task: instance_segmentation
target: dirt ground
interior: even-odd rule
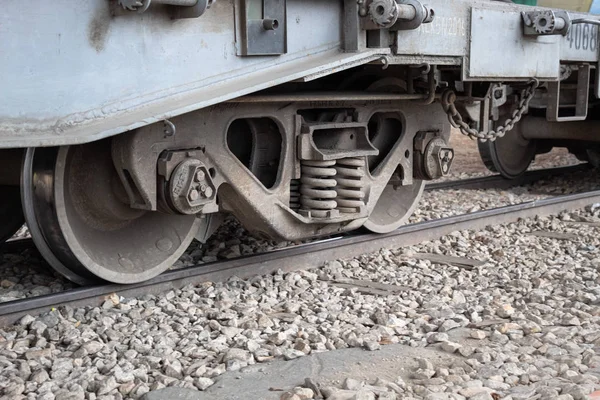
[[[490,173],[484,165],[480,158],[477,146],[477,142],[461,134],[457,131],[453,130],[450,142],[454,148],[456,156],[452,169],[451,175],[457,175],[470,174],[477,175],[482,174],[486,175]],[[530,168],[548,168],[558,166],[572,165],[580,162],[564,148],[554,148],[551,152],[537,156]]]

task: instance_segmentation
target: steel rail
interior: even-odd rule
[[[0,326],[5,326],[13,323],[26,314],[35,315],[62,306],[79,307],[100,305],[112,292],[124,297],[134,297],[146,294],[158,294],[189,285],[196,285],[207,281],[216,282],[225,281],[233,276],[247,278],[258,275],[271,274],[280,269],[286,272],[319,267],[329,260],[342,259],[349,259],[384,248],[397,248],[415,244],[441,237],[455,231],[481,229],[489,225],[513,222],[519,219],[554,214],[565,210],[581,208],[594,203],[600,203],[600,190],[590,192],[560,196],[430,221],[405,226],[389,234],[356,234],[278,250],[271,252],[211,263],[167,272],[149,281],[132,285],[107,284],[74,289],[59,293],[0,303]]]
[[[456,189],[504,189],[533,183],[542,179],[547,179],[563,175],[592,170],[593,168],[589,163],[582,163],[574,165],[533,170],[528,171],[516,179],[507,179],[499,175],[495,175],[472,178],[430,183],[426,185],[425,190],[430,191]]]

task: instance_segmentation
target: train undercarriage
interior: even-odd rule
[[[51,267],[74,282],[85,284],[99,279],[119,283],[146,281],[169,268],[195,238],[205,241],[228,213],[234,215],[253,235],[276,240],[301,240],[364,228],[377,233],[389,233],[405,223],[417,204],[427,181],[448,175],[455,155],[448,139],[453,128],[480,141],[480,151],[486,166],[510,179],[523,173],[537,154],[556,146],[567,147],[582,159],[600,166],[597,102],[599,97],[597,23],[589,16],[487,0],[434,0],[425,5],[415,0],[323,1],[239,1],[141,2],[97,0],[91,5],[68,6],[66,1],[48,6],[87,32],[86,38],[71,37],[62,23],[40,22],[44,43],[33,44],[18,35],[17,1],[9,1],[3,25],[16,28],[14,40],[0,49],[18,48],[25,56],[45,44],[48,51],[29,58],[20,55],[0,68],[0,78],[9,90],[0,107],[0,241],[7,240],[25,221],[36,245]],[[68,47],[50,41],[49,37],[67,39]],[[91,64],[65,64],[79,57]],[[46,63],[48,71],[35,70]]]

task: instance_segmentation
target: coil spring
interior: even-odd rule
[[[289,205],[292,210],[299,210],[301,205],[300,200],[301,195],[300,192],[300,184],[301,186],[300,180],[295,179],[290,181],[290,201]]]
[[[300,202],[302,211],[309,212],[312,217],[321,218],[326,218],[330,216],[332,211],[336,209],[337,203],[335,200],[337,193],[334,189],[337,183],[334,177],[337,172],[335,168],[336,161],[311,161],[303,160],[301,163],[301,169]]]
[[[365,206],[365,194],[363,191],[363,179],[365,172],[366,158],[347,158],[338,160],[335,168],[337,172],[336,179],[337,185],[335,189],[337,196],[336,200],[338,204],[337,210],[341,213],[355,213],[360,212],[361,208]]]

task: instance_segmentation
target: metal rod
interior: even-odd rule
[[[330,101],[346,101],[350,102],[371,101],[393,101],[416,100],[424,100],[429,99],[429,95],[413,94],[399,94],[377,93],[351,92],[323,92],[321,93],[278,94],[270,95],[251,95],[229,100],[229,102],[236,103],[267,103],[290,102],[307,102]]]
[[[591,19],[585,18],[578,18],[580,19],[575,19],[571,20],[571,24],[585,24],[600,25],[600,20]]]
[[[558,122],[551,122],[542,117],[527,116],[521,122],[522,126],[521,130],[522,134],[525,139],[563,139],[587,141],[596,141],[600,140],[600,135],[598,131],[600,127],[600,121],[591,120],[570,122],[569,124]]]
[[[415,7],[411,5],[399,4],[398,7],[398,19],[408,20],[412,20],[416,18],[416,11]]]
[[[425,100],[421,104],[427,105],[431,104],[435,101],[436,97],[436,87],[435,72],[435,68],[430,66],[429,72],[428,73],[429,93]]]
[[[557,17],[555,21],[555,30],[557,31],[561,31],[565,28],[566,24],[566,20],[560,17]]]

